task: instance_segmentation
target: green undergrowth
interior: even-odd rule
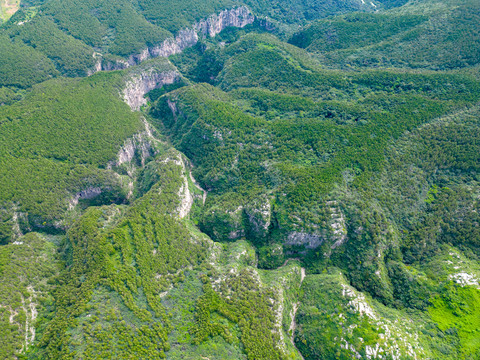
[[[478,353],[478,327],[479,321],[476,309],[477,305],[478,290],[471,287],[461,287],[454,285],[446,285],[441,292],[430,299],[431,303],[427,311],[421,312],[417,311],[395,310],[385,307],[369,297],[353,289],[338,270],[330,269],[324,274],[307,276],[302,288],[301,303],[298,318],[298,329],[295,340],[296,344],[306,359],[348,359],[356,355],[365,356],[375,350],[376,354],[388,359],[398,357],[408,359],[419,358],[453,359],[462,359],[475,358]]]
[[[296,1],[253,1],[211,0],[198,3],[191,1],[158,2],[149,0],[134,1],[128,0],[115,1],[69,0],[63,1],[55,0],[46,2],[23,2],[21,7],[9,20],[2,24],[0,31],[6,37],[1,41],[9,45],[0,52],[0,84],[27,87],[44,80],[50,76],[84,76],[92,72],[100,56],[107,60],[124,59],[141,52],[147,48],[159,45],[166,39],[186,28],[191,28],[195,22],[219,13],[224,10],[246,5],[257,17],[257,25],[280,34],[290,34],[297,28],[296,24],[302,23],[336,14],[357,11],[374,11],[376,6],[382,6],[383,1],[362,4],[352,0],[344,2],[330,0],[320,4],[311,1],[301,4]],[[15,65],[14,58],[23,60]]]
[[[0,246],[0,341],[2,345],[0,349],[0,357],[4,359],[14,359],[20,351],[24,350],[33,343],[35,336],[35,328],[41,324],[36,319],[37,313],[52,305],[52,300],[51,292],[55,286],[54,278],[61,268],[61,262],[56,255],[56,247],[58,243],[51,241],[43,235],[35,233],[30,233],[21,237],[13,244]]]
[[[93,55],[93,49],[84,43],[59,29],[53,20],[43,16],[36,16],[30,20],[23,19],[24,25],[17,25],[21,19],[17,19],[20,15],[19,13],[6,29],[7,34],[14,42],[27,44],[38,52],[43,54],[54,63],[56,68],[61,74],[72,77],[81,76],[86,76],[94,66],[96,61]]]
[[[447,286],[442,293],[436,296],[432,301],[432,307],[428,310],[432,319],[438,324],[438,328],[447,334],[455,337],[458,342],[457,346],[461,349],[459,352],[459,358],[470,358],[478,356],[480,353],[479,327],[480,321],[479,311],[480,295],[480,291],[473,287],[469,287]]]
[[[208,336],[220,335],[228,342],[235,342],[235,335],[228,330],[228,323],[222,319],[239,324],[241,339],[249,359],[282,359],[281,355],[275,347],[275,343],[279,341],[279,337],[264,331],[268,329],[272,329],[274,324],[273,311],[268,307],[267,298],[274,295],[266,291],[259,291],[253,278],[249,277],[247,273],[242,273],[224,284],[232,288],[231,292],[239,293],[230,304],[214,291],[207,279],[203,288],[204,294],[197,302],[196,317],[196,325],[194,329],[195,343],[203,342]],[[215,321],[217,313],[222,317]],[[248,311],[254,303],[256,308]]]
[[[288,338],[289,326],[292,320],[292,312],[293,304],[297,299],[300,282],[300,267],[296,264],[290,264],[274,271],[259,271],[252,267],[252,260],[255,256],[254,249],[243,241],[239,241],[225,246],[226,253],[214,255],[220,260],[213,264],[213,268],[202,277],[204,294],[196,301],[195,324],[191,330],[194,343],[202,343],[211,337],[220,336],[228,343],[233,344],[240,343],[248,359],[298,359],[298,353]]]
[[[160,97],[152,108],[153,123],[167,133],[173,144],[192,160],[194,177],[210,192],[198,226],[215,240],[231,243],[244,236],[256,246],[259,266],[270,269],[282,266],[285,258],[298,256],[315,279],[306,283],[311,294],[301,294],[295,343],[305,358],[350,358],[374,353],[409,359],[428,357],[447,359],[474,357],[478,349],[468,332],[479,324],[473,314],[457,333],[438,323],[435,311],[443,306],[440,300],[453,281],[459,288],[458,272],[444,268],[440,259],[447,246],[453,246],[469,264],[477,262],[478,152],[477,140],[479,87],[474,67],[468,71],[428,71],[368,70],[344,72],[323,69],[305,52],[280,43],[269,35],[252,33],[216,52],[221,56],[222,69],[206,83],[187,86]],[[244,333],[235,327],[235,317],[222,295],[210,289],[216,280],[206,279],[204,291],[209,300],[199,304],[204,310],[201,339],[218,336],[235,344]],[[464,298],[458,303],[474,304],[476,295],[468,290],[459,290]],[[335,276],[319,283],[332,266],[341,268],[342,276]],[[468,265],[463,271],[478,279],[476,268]],[[404,21],[424,21],[424,17],[411,17]],[[320,244],[316,249],[308,249],[309,242]],[[354,294],[351,298],[343,293],[348,288]],[[355,303],[359,296],[365,303]]]
[[[90,208],[68,232],[68,269],[59,277],[62,285],[54,295],[56,300],[54,312],[45,314],[48,324],[41,332],[39,347],[32,355],[42,358],[96,358],[101,357],[112,358],[136,356],[142,358],[165,357],[164,353],[170,348],[167,338],[172,329],[170,318],[161,302],[160,294],[174,284],[184,279],[183,270],[188,267],[198,265],[205,256],[205,247],[201,241],[193,239],[187,228],[172,215],[179,204],[178,191],[182,183],[181,167],[170,161],[162,162],[165,157],[159,160],[163,170],[161,179],[151,190],[123,212],[115,206]],[[109,302],[114,305],[105,307]]]
[[[288,0],[284,1],[276,0],[270,1],[262,0],[258,1],[246,0],[244,2],[255,11],[256,14],[270,22],[278,33],[283,34],[289,34],[300,24],[308,23],[310,21],[317,19],[325,18],[333,15],[358,11],[365,11],[367,12],[375,10],[375,6],[382,7],[383,3],[387,3],[391,2],[390,0],[384,1],[375,1],[375,4],[366,2],[328,0],[320,2],[316,1],[304,1]],[[401,5],[402,0],[397,6]]]
[[[444,70],[468,67],[478,64],[480,34],[478,24],[479,9],[478,2],[470,0],[440,2],[428,0],[422,4],[424,8],[413,3],[408,6],[377,14],[350,14],[332,19],[315,22],[293,36],[289,42],[316,54],[319,60],[326,65],[337,68],[362,67],[387,67]]]
[[[0,75],[0,86],[13,86],[21,88],[26,88],[59,75],[58,71],[56,70],[53,62],[42,53],[26,45],[21,41],[17,40],[13,40],[3,34],[0,34],[0,52],[1,56]]]
[[[304,227],[324,220],[321,209],[315,209],[318,197],[325,198],[347,170],[354,174],[354,186],[360,188],[365,185],[371,174],[382,169],[385,163],[384,152],[389,142],[400,137],[404,133],[445,114],[472,104],[479,99],[479,88],[476,79],[467,75],[444,73],[411,73],[388,71],[368,71],[343,75],[335,71],[296,68],[289,60],[293,55],[271,44],[271,49],[264,48],[263,38],[247,34],[248,39],[255,39],[254,47],[229,60],[219,76],[219,85],[224,89],[236,89],[228,92],[203,84],[185,87],[159,99],[153,110],[153,116],[162,121],[175,146],[191,158],[195,166],[194,175],[206,189],[210,190],[217,204],[211,203],[212,212],[206,212],[205,230],[216,239],[225,238],[243,222],[241,212],[233,225],[226,221],[231,230],[215,229],[210,218],[216,206],[232,212],[240,206],[245,207],[257,193],[287,193],[276,200],[277,221],[288,228],[294,214],[301,219]],[[177,104],[177,112],[173,114],[168,102]]]
[[[377,12],[345,14],[306,24],[328,14],[374,10],[372,3],[328,1],[223,1],[193,2],[56,0],[27,2],[0,30],[0,150],[0,338],[9,345],[0,348],[0,357],[42,359],[296,359],[350,359],[355,358],[467,360],[479,358],[479,195],[479,138],[478,4],[468,0],[408,2],[392,0],[376,1]],[[158,44],[193,22],[245,2],[257,16],[255,23],[243,29],[228,29],[167,60],[149,60],[123,71],[105,72],[82,78],[63,78],[87,75],[97,61],[116,61]],[[125,84],[165,71],[180,71],[180,82],[150,91],[142,113],[132,111],[123,101]],[[287,34],[298,30],[288,44],[268,33]]]
[[[13,104],[13,103],[22,99],[25,95],[26,91],[22,89],[6,87],[0,87],[0,106],[9,105]]]
[[[229,359],[233,360],[240,359],[247,359],[242,346],[238,339],[239,330],[231,323],[232,331],[237,333],[237,341],[229,343],[222,336],[214,336],[209,338],[197,345],[193,343],[193,337],[191,333],[192,326],[195,324],[195,315],[196,301],[203,293],[203,286],[201,281],[198,276],[200,272],[194,271],[186,271],[184,281],[173,288],[163,298],[162,302],[172,316],[173,331],[169,335],[169,340],[172,345],[171,349],[168,353],[168,358],[173,359],[197,359],[199,356],[208,357],[212,360]]]
[[[289,264],[279,270],[258,272],[255,267],[255,249],[245,241],[224,245],[212,242],[188,220],[180,220],[174,215],[181,201],[177,193],[183,182],[184,169],[173,161],[179,157],[178,153],[171,151],[155,160],[160,171],[158,180],[149,191],[130,206],[91,207],[71,228],[63,245],[67,267],[56,280],[62,285],[54,291],[54,306],[41,313],[41,325],[37,330],[38,346],[26,353],[29,358],[127,358],[133,356],[137,358],[193,358],[201,353],[216,358],[272,359],[272,354],[279,359],[298,359],[298,353],[287,338],[288,322],[292,321],[291,311],[298,295],[300,271],[298,264]]]
[[[4,204],[3,208],[12,215],[14,211],[28,213],[28,223],[23,225],[23,229],[40,228],[51,228],[55,221],[62,221],[64,212],[68,209],[68,200],[84,189],[98,188],[103,193],[96,199],[101,203],[122,202],[126,195],[122,177],[109,169],[109,162],[115,163],[119,149],[127,139],[144,128],[139,115],[132,113],[127,105],[123,103],[118,94],[123,84],[124,73],[118,73],[100,74],[84,79],[55,79],[36,86],[20,101],[8,106],[2,106],[0,115],[1,141],[0,151],[1,155],[0,166],[1,172],[0,201]]]

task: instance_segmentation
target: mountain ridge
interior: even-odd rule
[[[0,340],[0,359],[95,359],[126,358],[254,360],[323,359],[471,359],[480,356],[478,337],[480,287],[479,230],[479,122],[480,78],[475,60],[478,5],[469,0],[379,1],[369,4],[358,1],[222,1],[193,2],[55,0],[22,2],[20,10],[0,29],[0,124]],[[424,45],[416,56],[412,44]]]

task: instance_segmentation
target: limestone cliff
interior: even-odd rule
[[[213,37],[229,26],[242,27],[253,22],[254,17],[246,7],[240,7],[228,10],[225,10],[220,13],[211,16],[194,24],[192,28],[179,31],[175,38],[166,39],[161,45],[145,49],[141,53],[132,55],[128,60],[119,60],[115,63],[108,63],[104,64],[98,63],[94,71],[105,70],[114,70],[123,69],[140,63],[150,58],[165,57],[178,53],[188,47],[195,45],[198,41],[199,37]],[[163,64],[161,61],[157,64],[143,68],[138,71],[130,73],[123,92],[123,97],[125,101],[134,111],[138,111],[146,102],[144,95],[154,89],[159,88],[167,84],[172,84],[180,80],[180,75],[172,65],[166,59]]]
[[[244,209],[247,221],[246,225],[248,234],[250,238],[255,239],[264,239],[268,236],[269,228],[271,224],[272,211],[271,200],[266,195],[262,194],[256,199],[245,207]]]
[[[198,22],[194,23],[192,27],[180,30],[174,38],[168,38],[160,45],[145,49],[141,53],[130,56],[127,64],[134,65],[152,57],[167,57],[178,53],[189,47],[193,46],[198,42],[199,38],[206,37],[214,37],[227,27],[244,27],[249,24],[253,23],[254,19],[253,15],[247,7],[243,6],[223,11],[218,14],[214,14]]]
[[[305,246],[306,249],[315,249],[323,243],[325,239],[325,235],[316,233],[310,233],[304,232],[294,231],[289,233],[285,242],[286,245]]]
[[[145,128],[144,130],[134,135],[130,138],[126,139],[123,145],[118,152],[116,161],[112,162],[107,165],[107,168],[118,167],[122,166],[126,169],[129,176],[132,177],[137,165],[143,167],[147,159],[157,153],[155,144],[159,142],[158,141],[153,134],[149,123],[144,118],[143,121]]]
[[[221,13],[213,15],[204,20],[197,22],[193,27],[196,31],[204,36],[208,36],[213,37],[215,36],[227,27],[238,27],[242,28],[249,24],[253,23],[254,19],[253,15],[247,7],[244,6],[236,8],[222,11]]]
[[[159,88],[167,84],[172,84],[176,82],[180,79],[180,74],[173,70],[171,70],[160,72],[153,68],[131,76],[129,80],[126,83],[123,92],[123,97],[125,101],[130,107],[132,110],[136,111],[140,110],[141,106],[146,104],[146,100],[143,96],[150,91]]]
[[[325,243],[326,243],[328,251],[323,255],[330,256],[333,250],[343,245],[347,239],[347,235],[345,217],[337,201],[333,200],[325,202],[329,215],[325,228],[320,228],[318,225],[310,224],[305,225],[303,220],[297,216],[298,223],[293,225],[296,230],[287,232],[284,242],[286,245],[295,246],[303,246],[307,249],[314,249]]]
[[[191,28],[182,29],[173,37],[165,39],[161,44],[143,49],[142,51],[136,54],[132,54],[127,60],[123,59],[112,61],[107,61],[96,54],[94,55],[97,59],[96,66],[90,71],[93,73],[100,71],[120,70],[132,66],[136,65],[150,58],[161,57],[167,57],[179,53],[185,49],[194,45],[198,42],[199,38],[214,37],[227,27],[244,27],[249,24],[253,23],[255,18],[248,8],[244,6],[241,6],[236,8],[225,10],[217,14],[213,14],[207,18],[194,23]]]

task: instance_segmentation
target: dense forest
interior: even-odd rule
[[[228,360],[347,359],[480,359],[480,5],[474,0],[357,0],[289,1],[234,0],[180,1],[0,0],[0,344],[0,359],[224,359]]]

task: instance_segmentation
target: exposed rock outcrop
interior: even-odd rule
[[[138,162],[140,166],[144,166],[147,159],[151,156],[155,155],[156,152],[153,144],[157,141],[152,134],[149,123],[144,120],[145,130],[133,136],[125,141],[123,146],[119,150],[116,161],[109,164],[108,167],[126,165],[127,169],[127,173],[131,176],[133,176],[133,172],[136,167],[136,162]]]
[[[175,37],[168,38],[158,45],[146,48],[139,53],[131,55],[128,60],[120,59],[113,61],[107,61],[99,57],[97,53],[93,55],[97,58],[97,63],[90,73],[92,74],[99,71],[121,70],[138,64],[150,58],[161,57],[167,57],[181,52],[185,49],[193,46],[198,42],[199,38],[214,37],[227,27],[243,27],[254,22],[255,17],[246,6],[241,6],[236,8],[225,10],[218,14],[214,14],[193,24],[191,28],[182,29],[177,33]]]
[[[19,216],[22,214],[18,212],[17,213],[17,209],[15,206],[12,218],[12,238],[18,238],[22,236],[23,234],[20,227],[19,220]]]
[[[326,206],[330,206],[331,219],[330,226],[332,233],[332,239],[334,242],[331,246],[332,250],[344,244],[347,238],[345,218],[341,210],[336,201],[328,201]]]
[[[347,235],[345,218],[337,201],[333,200],[325,202],[330,215],[330,220],[327,222],[328,226],[322,229],[318,227],[312,231],[303,230],[303,226],[299,226],[299,230],[288,233],[285,243],[287,245],[303,246],[307,249],[314,249],[326,242],[330,248],[324,255],[329,257],[334,249],[344,244],[347,239]]]
[[[73,210],[79,202],[79,200],[88,200],[93,199],[98,196],[102,194],[102,189],[99,187],[89,187],[77,193],[69,200],[69,204],[68,208],[69,210]]]
[[[247,231],[249,236],[256,239],[263,239],[267,237],[269,229],[271,222],[271,202],[266,195],[264,195],[255,200],[252,204],[247,205],[244,210],[246,215],[247,221]]]
[[[29,224],[28,214],[25,212],[21,212],[18,204],[10,202],[5,202],[1,204],[0,211],[0,244],[4,243],[13,242],[22,237],[24,233],[31,231]]]
[[[302,232],[292,231],[287,237],[285,244],[287,245],[304,246],[308,249],[314,249],[321,245],[325,241],[325,237],[319,234]]]
[[[140,110],[141,106],[146,104],[147,102],[144,96],[150,91],[161,87],[164,85],[176,83],[180,78],[180,74],[177,72],[172,70],[163,72],[158,72],[154,69],[149,69],[131,77],[126,83],[123,93],[124,101],[129,105],[132,110],[136,111]]]
[[[247,7],[244,6],[228,10],[225,10],[218,14],[212,15],[206,19],[200,21],[195,24],[193,28],[204,36],[214,37],[227,27],[238,27],[242,28],[249,24],[253,23],[254,19],[253,15]]]
[[[140,133],[135,135],[131,138],[127,139],[122,147],[119,151],[117,160],[116,165],[119,166],[126,163],[131,163],[135,158],[137,153],[140,157],[140,160],[143,165],[146,158],[151,155],[150,153],[151,145],[149,141],[145,138],[144,133]]]
[[[156,46],[149,49],[148,48],[148,52],[143,52],[140,57],[133,57],[134,60],[138,61],[142,61],[149,56],[154,57],[167,57],[181,52],[185,49],[193,46],[198,42],[199,36],[195,29],[184,29],[179,31],[175,37],[166,39],[160,46]]]
[[[208,194],[206,190],[202,188],[198,182],[196,181],[191,172],[191,170],[190,169],[189,174],[190,178],[193,184],[196,188],[202,192],[202,196],[201,197],[202,201],[202,205],[205,205],[206,199]],[[194,195],[195,198],[199,196],[198,195]]]
[[[189,171],[188,173],[185,164],[185,162],[179,153],[179,157],[182,169],[182,175],[181,175],[183,182],[182,186],[180,187],[178,195],[180,200],[180,204],[177,209],[178,217],[181,219],[185,218],[189,214],[193,204],[194,200],[189,188],[188,176],[190,176]]]

